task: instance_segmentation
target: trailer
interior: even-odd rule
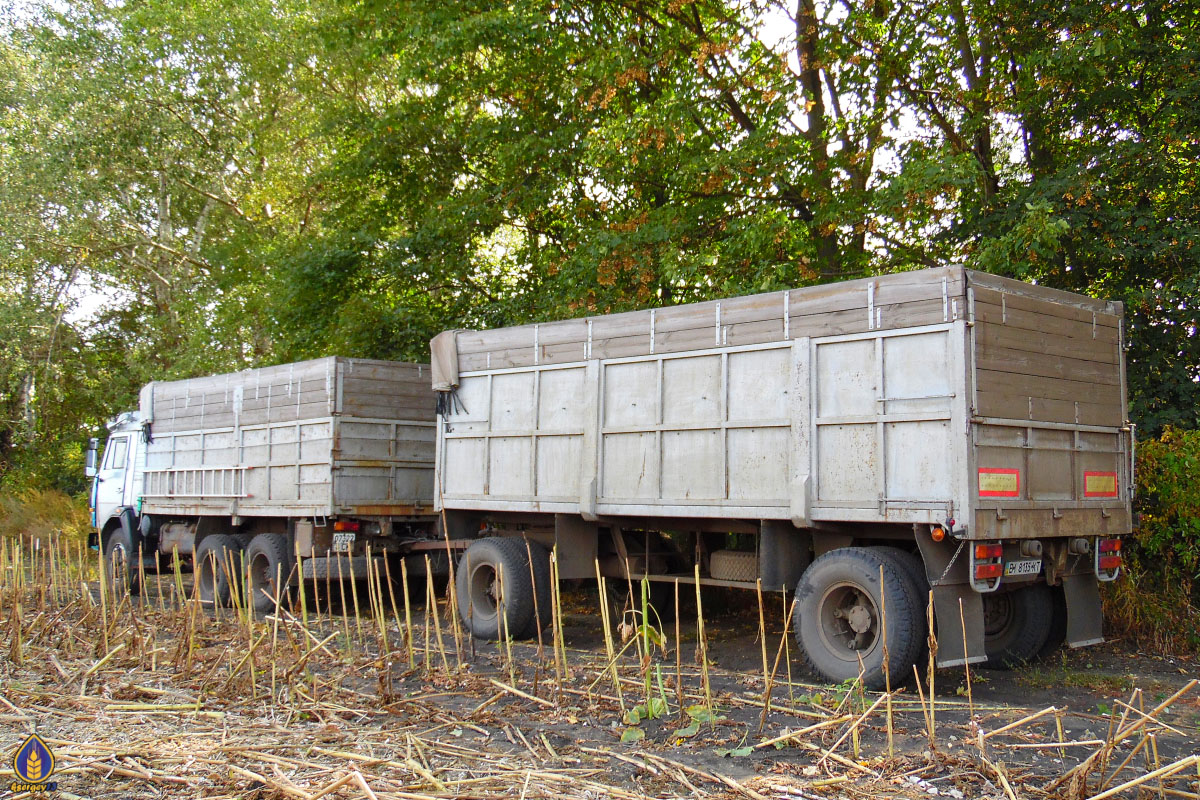
[[[93,447],[90,472],[95,475],[92,500],[96,540],[115,574],[131,591],[139,590],[139,575],[172,555],[195,565],[199,595],[204,602],[228,603],[234,565],[244,560],[248,576],[247,595],[260,611],[272,607],[278,576],[281,590],[327,566],[329,557],[348,558],[346,570],[365,565],[367,555],[400,555],[435,549],[433,502],[434,412],[427,365],[335,357],[178,381],[148,383],[142,390],[138,410],[123,414],[112,423],[103,461],[96,467]]]
[[[955,267],[929,269],[752,296],[487,331],[447,330],[431,342],[433,387],[438,393],[435,502],[456,542],[485,528],[496,533],[467,547],[458,567],[459,608],[477,637],[536,629],[547,550],[554,548],[561,579],[608,577],[666,588],[673,582],[794,591],[795,629],[803,656],[815,672],[836,682],[861,676],[872,688],[908,673],[925,646],[927,598],[932,597],[940,666],[982,662],[1001,667],[1023,663],[1065,641],[1077,647],[1103,641],[1098,583],[1118,577],[1122,536],[1131,532],[1133,429],[1127,419],[1122,306],[1114,303]],[[507,575],[503,606],[494,587],[499,574]]]

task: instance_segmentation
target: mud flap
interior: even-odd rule
[[[982,596],[970,587],[968,572],[969,559],[963,554],[963,544],[949,540],[935,542],[927,536],[917,535],[917,541],[929,581],[932,588],[937,637],[937,665],[942,668],[986,661]]]
[[[1067,627],[1066,640],[1070,647],[1076,648],[1103,643],[1103,618],[1097,578],[1093,572],[1063,576],[1062,582],[1067,609]]]
[[[758,563],[758,573],[764,590],[794,589],[802,574],[812,560],[812,535],[808,530],[797,528],[788,521],[763,520],[760,524]]]

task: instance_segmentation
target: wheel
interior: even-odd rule
[[[892,561],[910,581],[918,601],[917,620],[926,620],[926,611],[930,586],[923,562],[918,555],[893,546],[878,546],[873,549]],[[927,628],[922,628],[916,632],[919,643],[914,659],[914,664],[926,660],[928,652]],[[908,676],[893,679],[893,686],[906,681]]]
[[[107,583],[118,597],[128,594],[134,596],[140,595],[141,589],[141,573],[138,568],[140,537],[131,534],[124,526],[120,525],[109,534],[104,546],[105,566]]]
[[[1045,659],[1054,654],[1062,645],[1066,639],[1067,627],[1067,610],[1064,591],[1061,586],[1049,587],[1052,600],[1052,617],[1049,634],[1046,641],[1040,649],[1037,656],[1038,659]]]
[[[723,580],[744,581],[752,583],[756,581],[758,576],[758,554],[754,552],[727,550],[718,550],[710,554],[709,572],[713,578]]]
[[[888,648],[887,671],[898,683],[910,672],[920,650],[922,630],[920,604],[910,579],[892,559],[869,548],[849,547],[829,552],[816,559],[803,574],[796,588],[794,626],[802,658],[810,671],[830,681],[838,683],[857,678],[861,670],[865,687],[874,690],[885,688],[887,682],[883,654],[885,623]]]
[[[490,537],[473,542],[460,559],[456,576],[457,601],[459,614],[474,637],[487,640],[498,640],[507,632],[514,637],[522,636],[533,624],[534,589],[530,571],[529,553],[522,538]],[[499,579],[503,576],[503,590]]]
[[[1035,583],[1006,592],[987,593],[982,596],[984,614],[986,666],[995,669],[1010,669],[1024,665],[1036,657],[1049,638],[1053,620],[1053,600],[1049,587],[1043,583]]]
[[[204,603],[225,606],[230,605],[231,592],[229,570],[238,568],[240,549],[235,539],[225,534],[213,534],[202,539],[194,554],[194,569],[199,599]]]
[[[278,576],[282,580],[277,592],[282,603],[288,597],[292,560],[288,538],[281,534],[261,533],[254,536],[245,550],[244,559],[247,568],[246,585],[247,596],[255,611],[267,613],[275,610],[276,582]]]
[[[533,586],[536,600],[529,623],[517,638],[536,639],[540,631],[544,630],[552,623],[552,593],[550,556],[545,547],[533,541],[523,540],[528,546],[528,554],[531,558]]]

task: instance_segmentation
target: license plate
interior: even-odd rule
[[[1025,576],[1036,575],[1041,571],[1042,561],[1039,559],[1010,561],[1005,564],[1005,576]]]
[[[333,552],[344,553],[350,553],[356,538],[356,533],[352,532],[335,532],[333,535]]]

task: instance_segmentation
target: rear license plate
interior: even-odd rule
[[[333,535],[333,552],[344,553],[350,553],[356,538],[356,533],[352,532],[335,532]]]
[[[1039,558],[1026,560],[1010,561],[1005,564],[1005,576],[1025,576],[1036,575],[1041,571],[1042,562]]]

